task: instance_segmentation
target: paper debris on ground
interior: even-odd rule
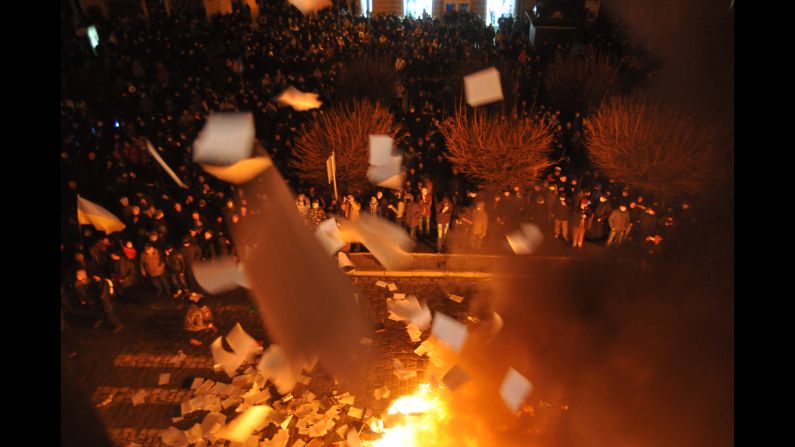
[[[189,429],[185,431],[186,436],[189,444],[194,444],[199,441],[202,437],[203,434],[200,423],[196,423]]]
[[[466,101],[470,106],[475,107],[503,100],[503,94],[499,72],[496,68],[493,67],[468,75],[464,77],[464,84]]]
[[[406,298],[406,295],[403,293],[396,293],[393,295],[393,299],[398,300],[402,300]]]
[[[347,424],[344,424],[336,429],[335,431],[340,438],[345,439],[345,436],[349,428]]]
[[[509,244],[515,254],[522,255],[532,254],[540,246],[544,239],[541,231],[538,226],[534,224],[525,223],[520,225],[520,229],[516,231],[506,235]]]
[[[459,365],[455,365],[442,377],[442,381],[446,387],[452,391],[454,391],[461,386],[467,382],[471,379],[470,375],[461,367]]]
[[[391,392],[390,391],[386,385],[385,385],[380,388],[374,390],[373,393],[374,397],[378,400],[388,398]]]
[[[415,295],[410,295],[404,299],[387,299],[387,307],[390,313],[398,316],[401,320],[410,322],[422,331],[430,327],[432,318],[431,313],[428,307],[425,303],[420,304]],[[392,319],[391,314],[389,319]]]
[[[201,423],[201,427],[203,435],[211,434],[215,434],[222,429],[226,421],[227,416],[221,413],[217,412],[209,412],[204,418]]]
[[[173,447],[183,447],[188,445],[187,436],[184,432],[174,427],[170,427],[169,429],[165,430],[160,434],[161,440],[165,445]]]
[[[180,364],[188,357],[180,350],[177,355],[175,355],[171,360],[170,358],[169,362],[175,364]]]
[[[235,442],[242,442],[246,441],[256,428],[260,426],[268,417],[273,410],[270,406],[254,406],[248,409],[243,413],[235,418],[218,433],[218,437]]]
[[[501,384],[499,393],[503,401],[510,410],[514,413],[518,411],[525,398],[532,392],[533,388],[532,383],[513,368],[509,368]]]
[[[353,405],[355,401],[355,396],[351,395],[351,394],[347,392],[343,394],[336,397],[337,401],[341,404],[346,405]]]
[[[442,313],[437,311],[434,316],[431,330],[433,335],[442,342],[456,352],[460,352],[468,336],[466,325]]]
[[[356,419],[361,419],[363,415],[363,410],[359,408],[353,407],[351,407],[347,413],[347,415],[352,417]]]
[[[282,106],[289,106],[298,111],[305,111],[318,108],[322,105],[322,102],[318,100],[319,95],[315,93],[304,93],[292,86],[288,86],[275,100]]]
[[[450,300],[455,302],[458,303],[462,303],[464,299],[464,297],[452,294],[448,295],[448,296]]]
[[[380,281],[376,281],[375,285],[379,287],[387,287],[387,283],[383,281],[379,280]]]
[[[346,447],[361,447],[360,439],[356,430],[352,429],[348,431],[346,441]]]
[[[133,406],[137,406],[144,403],[146,397],[149,393],[145,390],[141,389],[133,395],[132,394],[131,399]]]
[[[158,381],[158,385],[164,385],[169,383],[170,381],[170,373],[163,373],[159,375]]]
[[[395,283],[393,282],[391,283],[389,283],[388,286],[389,291],[394,292],[398,289]]]
[[[218,166],[227,166],[250,157],[253,148],[255,136],[255,130],[253,114],[249,113],[229,113],[211,112],[203,128],[194,142],[193,147],[193,162]]]
[[[267,169],[273,165],[272,161],[269,157],[259,156],[241,160],[233,164],[226,166],[218,166],[210,164],[201,164],[201,167],[208,173],[225,182],[237,185],[251,181]]]

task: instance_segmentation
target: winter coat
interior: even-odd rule
[[[165,265],[162,260],[159,250],[153,250],[151,254],[147,254],[144,250],[140,257],[140,267],[146,276],[155,277],[162,275],[165,269]]]
[[[419,203],[415,202],[412,202],[407,205],[407,209],[405,214],[405,218],[406,224],[409,228],[418,227],[420,223],[420,219],[421,211]]]
[[[608,218],[608,222],[611,229],[617,231],[617,232],[624,231],[628,228],[630,222],[630,218],[628,210],[623,212],[618,209],[614,209],[610,214]]]
[[[452,204],[448,201],[444,201],[436,204],[436,220],[437,224],[442,225],[450,224],[453,208]]]
[[[185,271],[185,260],[182,254],[178,251],[172,251],[172,253],[166,256],[166,264],[170,272],[174,274],[183,274]]]
[[[568,221],[571,213],[571,207],[566,204],[562,204],[560,200],[556,199],[554,204],[552,208],[552,214],[555,219],[563,221]]]
[[[430,193],[425,196],[420,198],[418,201],[420,208],[420,213],[422,217],[430,217],[431,215],[432,198]]]
[[[473,235],[485,235],[487,231],[489,218],[488,213],[484,210],[479,211],[475,210],[473,214],[472,222],[473,222],[471,231]]]
[[[122,287],[127,288],[133,286],[137,281],[137,272],[132,261],[126,258],[122,257],[119,260],[114,262],[113,269],[113,278],[121,288]]]

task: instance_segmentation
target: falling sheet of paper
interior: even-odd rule
[[[296,383],[298,373],[293,370],[283,350],[279,345],[271,344],[262,356],[258,367],[263,376],[272,381],[281,394],[288,393],[293,389]]]
[[[343,252],[338,252],[338,266],[344,271],[350,271],[355,270],[355,266],[347,255]]]
[[[331,6],[332,4],[331,0],[287,0],[294,6],[305,16],[326,8]]]
[[[437,311],[434,316],[431,329],[432,335],[456,352],[460,352],[468,335],[466,325],[444,314]]]
[[[533,388],[532,383],[513,368],[509,368],[501,384],[499,392],[503,401],[510,410],[514,413],[518,411],[525,398],[532,392]]]
[[[131,397],[132,402],[134,407],[143,404],[145,401],[145,399],[148,394],[148,392],[142,389],[141,389]]]
[[[183,447],[188,445],[187,435],[182,431],[174,427],[170,427],[169,429],[165,430],[160,434],[161,440],[165,445],[173,447]]]
[[[399,190],[403,189],[404,185],[403,181],[405,174],[402,170],[402,154],[395,156],[390,156],[388,161],[382,165],[376,166],[372,165],[368,168],[367,175],[368,180],[373,184],[386,188]]]
[[[250,247],[245,256],[246,276],[251,286],[250,295],[257,304],[260,316],[271,339],[281,347],[293,370],[297,372],[310,360],[318,358],[327,372],[342,377],[351,377],[361,366],[356,360],[364,349],[357,341],[366,334],[366,325],[352,298],[355,291],[350,279],[344,275],[307,228],[295,205],[295,201],[278,169],[274,168],[265,171],[257,181],[241,185],[251,208],[262,209],[259,214],[250,216],[240,222],[232,231],[236,245]],[[313,272],[308,278],[306,272]]]
[[[217,412],[209,412],[201,422],[201,426],[203,434],[214,434],[221,430],[226,422],[227,416],[221,413]]]
[[[254,350],[258,348],[259,346],[255,339],[245,332],[239,322],[238,322],[228,334],[226,337],[227,342],[234,352],[247,360],[253,355]]]
[[[503,95],[499,71],[493,67],[469,75],[464,77],[464,82],[466,101],[470,106],[475,107],[503,100]]]
[[[242,414],[233,419],[226,427],[218,433],[218,437],[235,442],[245,442],[254,431],[263,421],[267,419],[269,415],[273,410],[270,406],[262,406],[254,406],[248,409]]]
[[[451,294],[447,296],[449,297],[449,299],[457,303],[462,303],[464,299],[464,297],[456,295]]]
[[[158,384],[159,385],[164,385],[169,383],[170,381],[170,373],[163,373],[159,375]]]
[[[225,256],[201,262],[195,262],[192,267],[194,276],[201,287],[209,293],[216,295],[238,288],[241,282],[246,282],[246,279],[239,264],[234,256]]]
[[[148,140],[146,141],[147,148],[149,152],[158,163],[177,184],[179,187],[187,189],[188,186],[182,182],[179,178],[174,172],[166,163]]]
[[[205,171],[219,179],[226,182],[237,185],[249,182],[267,169],[273,165],[271,159],[267,157],[254,157],[241,160],[231,165],[225,166],[219,166],[208,164],[200,164]]]
[[[352,417],[356,419],[361,419],[363,415],[363,410],[355,407],[351,407],[347,413],[347,415]]]
[[[538,249],[544,239],[542,234],[537,225],[533,224],[522,224],[519,230],[506,235],[509,244],[516,255],[527,255],[531,254]]]
[[[246,359],[244,355],[237,353],[231,353],[225,350],[222,345],[222,337],[219,336],[211,345],[211,352],[215,363],[221,365],[222,370],[230,377],[234,377],[236,370],[243,364]]]
[[[333,217],[320,223],[315,233],[316,238],[320,241],[322,245],[326,250],[329,255],[332,255],[340,250],[345,246],[345,242],[342,238],[336,221]]]
[[[454,391],[462,385],[470,380],[470,376],[463,368],[458,365],[454,365],[442,378],[442,381],[446,387],[452,391]]]
[[[413,248],[414,242],[402,227],[385,219],[362,214],[356,221],[344,220],[340,222],[341,226],[340,230],[342,239],[348,242],[361,242],[384,267],[390,270],[397,270],[408,265],[412,262],[412,256],[408,251]]]
[[[390,312],[398,316],[404,321],[409,321],[419,329],[424,330],[430,327],[432,319],[431,313],[426,303],[419,303],[415,296],[409,295],[407,298],[398,300],[392,299],[387,299],[387,307]]]
[[[373,166],[381,166],[389,163],[392,155],[393,139],[386,135],[369,135],[369,163]]]
[[[394,292],[398,289],[395,283],[389,283],[388,286],[388,290],[392,292]]]
[[[227,113],[213,112],[209,116],[202,130],[194,142],[193,147],[193,161],[200,164],[206,164],[216,166],[228,166],[250,157],[254,146],[255,132],[254,119],[252,113]]]
[[[298,90],[292,86],[290,86],[281,93],[276,99],[279,104],[285,106],[290,106],[297,111],[305,111],[318,108],[322,105],[322,102],[317,99],[319,95],[315,93],[305,93]]]

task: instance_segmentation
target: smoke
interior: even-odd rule
[[[661,61],[660,77],[650,86],[652,95],[669,102],[705,111],[704,113],[720,114],[719,120],[727,124],[732,103],[733,39],[733,10],[729,9],[730,1],[712,1],[692,2],[684,0],[608,0],[603,3],[603,14],[617,18],[627,26],[630,40],[650,50],[653,56]]]

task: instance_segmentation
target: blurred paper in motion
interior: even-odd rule
[[[500,79],[500,75],[497,69],[492,67],[469,75],[464,77],[466,101],[470,106],[475,107],[503,100],[503,94]]]
[[[204,127],[193,144],[193,162],[218,166],[228,166],[250,157],[253,149],[255,134],[254,119],[252,113],[221,113],[215,112],[210,114]]]

